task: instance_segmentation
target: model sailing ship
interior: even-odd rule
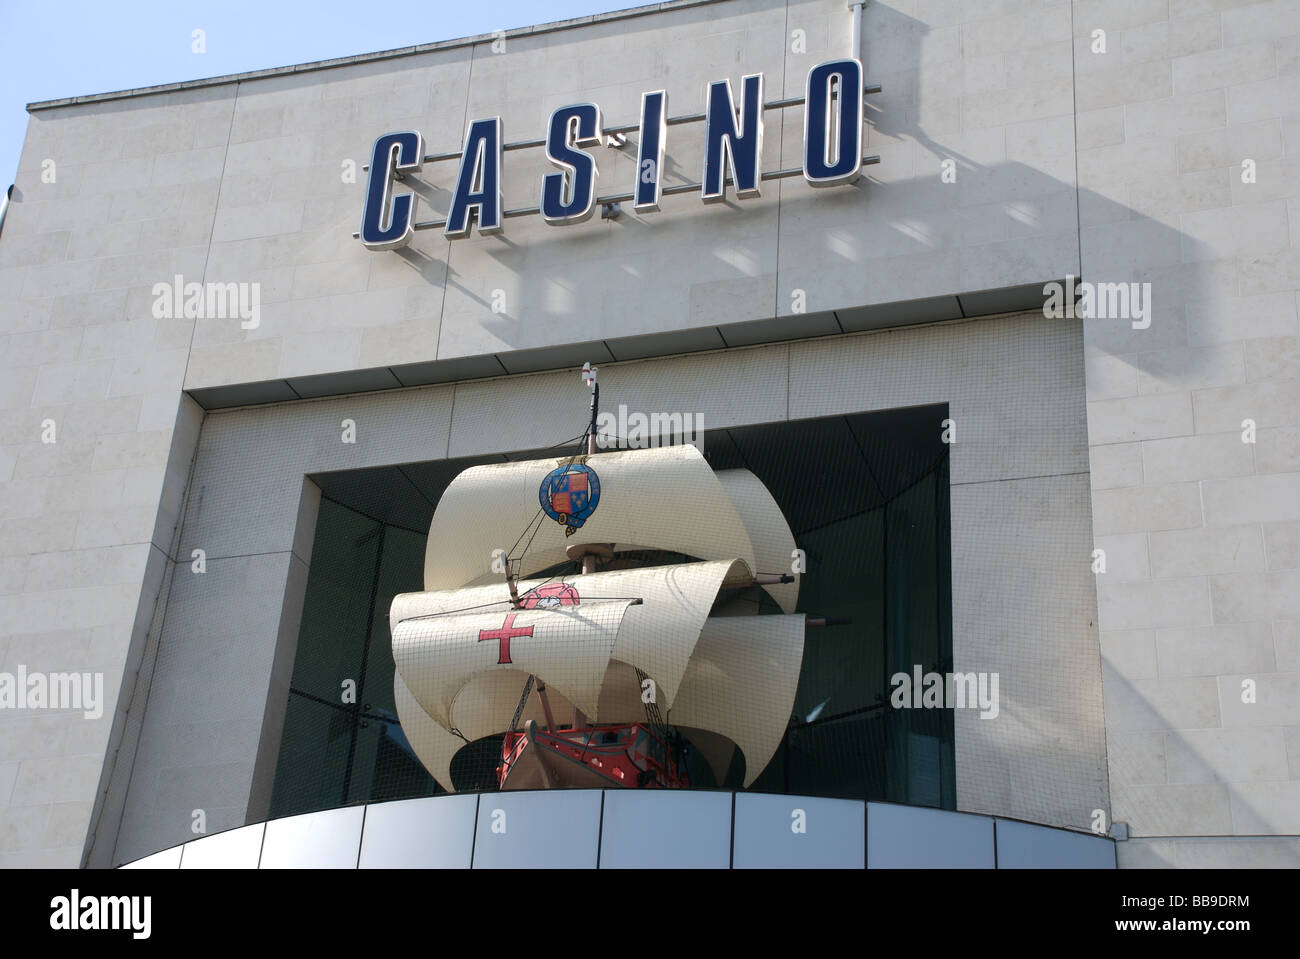
[[[453,791],[451,760],[461,748],[484,737],[505,734],[495,780],[500,789],[587,787],[675,788],[691,785],[684,756],[692,748],[708,763],[718,784],[723,784],[737,748],[744,757],[746,787],[763,771],[780,743],[791,715],[802,659],[806,619],[795,610],[799,587],[794,538],[771,494],[750,471],[739,469],[715,472],[693,445],[595,453],[599,389],[589,365],[583,375],[591,391],[591,422],[576,453],[567,457],[476,466],[453,479],[437,505],[428,537],[423,592],[398,595],[391,606],[396,711],[413,750],[441,786]],[[770,596],[781,613],[759,616],[759,590]],[[579,563],[581,574],[550,575]]]

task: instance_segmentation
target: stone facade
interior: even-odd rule
[[[851,53],[843,0],[685,0],[603,17],[467,40],[321,65],[34,106],[0,250],[0,669],[103,671],[103,719],[62,712],[0,711],[0,865],[110,865],[183,841],[195,805],[210,809],[209,831],[264,817],[315,512],[309,472],[519,448],[566,372],[590,359],[624,390],[703,410],[711,427],[945,401],[960,430],[953,452],[953,616],[957,667],[1021,672],[1021,704],[1001,723],[958,722],[958,808],[1089,828],[1095,808],[1130,827],[1119,864],[1294,864],[1300,824],[1299,334],[1300,4],[1152,0],[867,3],[860,50],[869,83],[866,153],[881,157],[858,185],[816,191],[797,178],[764,183],[762,198],[705,206],[693,195],[666,198],[662,212],[554,228],[531,216],[508,220],[504,236],[449,241],[430,229],[400,252],[369,253],[355,238],[372,139],[394,129],[422,131],[429,154],[458,150],[468,119],[501,114],[508,141],[540,137],[551,109],[579,100],[599,102],[608,124],[634,122],[643,90],[666,88],[671,115],[701,111],[706,82],[764,72],[768,98],[800,96],[809,66]],[[1150,321],[1005,315],[1043,304],[1043,283],[1068,277],[1151,285]],[[254,329],[232,316],[158,317],[154,285],[184,281],[258,284],[261,311]],[[768,110],[763,169],[799,166],[802,108]],[[544,157],[535,148],[506,154],[506,208],[534,204]],[[666,183],[699,180],[700,125],[670,126]],[[423,217],[445,213],[456,164],[438,163],[409,179]],[[601,192],[631,189],[635,154],[600,146]],[[338,421],[364,423],[357,446],[339,448]],[[188,568],[197,547],[211,564],[201,587]],[[494,413],[504,400],[524,412],[505,426]],[[1105,550],[1106,572],[1089,570],[1091,550]]]

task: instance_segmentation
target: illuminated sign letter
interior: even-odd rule
[[[863,115],[863,67],[857,59],[844,59],[823,63],[812,68],[808,75],[805,112],[803,175],[810,185],[820,187],[851,183],[857,180],[861,170]]]
[[[739,198],[759,196],[763,127],[763,78],[761,73],[742,78],[743,101],[740,127],[737,126],[737,115],[730,80],[714,82],[709,86],[706,110],[706,144],[701,198],[707,202],[724,200],[726,174],[729,168]]]
[[[543,177],[539,211],[546,222],[557,225],[582,221],[590,217],[594,208],[598,172],[594,156],[576,148],[597,145],[602,141],[600,108],[591,102],[558,108],[551,115],[546,142],[546,158],[561,170]]]
[[[500,116],[472,121],[467,132],[458,176],[444,232],[446,237],[465,237],[469,235],[471,211],[477,211],[478,230],[482,235],[501,231],[503,218],[502,179],[503,131]]]
[[[666,91],[644,92],[642,96],[636,181],[634,192],[634,210],[639,213],[657,212],[662,195],[662,173],[667,131],[667,102]]]
[[[375,141],[371,157],[360,237],[366,247],[373,250],[399,249],[408,243],[413,231],[414,195],[406,192],[393,197],[391,189],[394,174],[421,170],[424,153],[424,142],[421,134],[409,131],[385,134]]]

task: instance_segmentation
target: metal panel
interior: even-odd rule
[[[987,817],[928,808],[868,802],[867,819],[867,868],[995,868],[993,821]]]
[[[585,362],[599,363],[612,362],[612,357],[601,341],[591,341],[581,343],[506,352],[497,354],[498,361],[512,374],[526,373],[579,367]]]
[[[191,389],[188,394],[205,410],[211,410],[291,401],[300,398],[286,381],[277,379],[258,382]]]
[[[859,868],[954,868],[1116,868],[1116,846],[1109,838],[1016,821],[916,806],[799,796],[734,793],[718,792],[606,791],[588,789],[429,797],[336,809],[234,829],[155,853],[120,868],[256,868],[259,858],[265,868],[469,868],[517,867],[630,868]]]
[[[403,385],[389,368],[357,370],[288,378],[287,383],[301,398],[313,398],[398,388]]]
[[[733,864],[735,868],[862,868],[865,863],[865,803],[860,801],[775,795],[736,794]]]
[[[260,823],[227,831],[192,841],[184,845],[180,865],[183,869],[198,868],[216,869],[223,868],[250,869],[257,868],[262,845],[265,824]]]
[[[838,334],[843,332],[833,311],[777,317],[722,326],[718,329],[729,347],[740,347],[771,342]]]
[[[631,791],[606,791],[599,864],[603,868],[728,868],[730,857],[731,794],[719,792],[691,792]]]
[[[175,869],[180,867],[183,845],[178,845],[132,862],[124,864],[119,868],[128,869]]]
[[[864,331],[946,320],[962,317],[961,306],[955,296],[941,296],[837,310],[836,314],[841,325],[846,332]]]
[[[1005,820],[996,820],[997,868],[1093,868],[1116,869],[1115,843],[1107,838],[1025,823]]]
[[[1043,282],[1033,283],[1013,287],[960,294],[959,299],[963,313],[968,317],[992,315],[1023,310],[1042,309],[1045,300],[1044,287],[1048,282],[1065,282],[1061,279],[1045,278]]]
[[[358,868],[471,868],[475,822],[479,798],[476,794],[421,798],[367,806]]]
[[[601,809],[601,792],[597,790],[567,790],[552,792],[522,792],[486,794],[481,799],[475,839],[473,868],[516,868],[520,867],[591,868],[596,867]]]
[[[620,361],[665,356],[707,350],[721,350],[726,345],[718,330],[712,327],[675,330],[664,333],[650,334],[606,340],[605,345],[614,359]]]
[[[405,387],[502,376],[507,372],[495,355],[482,356],[414,363],[390,367],[391,371]]]
[[[275,820],[267,823],[260,868],[356,868],[365,807],[353,806]]]

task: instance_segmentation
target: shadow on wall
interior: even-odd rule
[[[1197,340],[1197,324],[1219,307],[1221,294],[1207,282],[1207,261],[1213,258],[1206,244],[1107,195],[1078,187],[1078,171],[1087,160],[1078,156],[1073,124],[1063,132],[1045,121],[1039,138],[1029,137],[1027,147],[1047,158],[1042,167],[1061,166],[1055,177],[1021,162],[982,163],[944,144],[945,135],[930,136],[921,117],[943,111],[940,103],[930,112],[920,66],[929,27],[883,4],[871,3],[865,15],[863,56],[868,82],[882,82],[883,92],[868,99],[869,151],[885,154],[886,162],[865,172],[887,171],[894,151],[913,160],[916,180],[885,183],[867,176],[856,188],[866,192],[873,216],[888,217],[892,227],[911,238],[920,258],[938,249],[961,261],[963,241],[1005,242],[1009,256],[1033,264],[1037,252],[1016,242],[1036,236],[1063,199],[1076,205],[1075,276],[1081,278],[1080,292],[1093,297],[1092,315],[1082,314],[1089,401],[1114,395],[1109,376],[1136,378],[1140,394],[1161,393],[1163,380],[1185,383],[1211,371],[1209,351],[1175,350]],[[1104,654],[1100,658],[1108,724],[1117,719],[1128,729],[1165,731],[1162,749],[1168,758],[1178,753],[1190,779],[1229,795],[1235,821],[1249,823],[1248,832],[1266,833],[1279,831],[1229,783],[1219,781],[1197,744],[1177,728],[1186,724],[1171,715],[1179,707],[1135,686]],[[1208,826],[1179,820],[1182,810],[1152,806],[1156,798],[1147,794],[1138,805],[1150,811],[1143,822],[1130,823],[1135,836],[1194,832],[1232,834],[1233,821]],[[1142,758],[1128,748],[1105,759],[1120,775],[1122,787],[1141,782]],[[1034,724],[1036,736],[1053,741],[1056,710],[1041,702],[1018,717]],[[946,160],[956,178],[942,199],[923,187],[941,175]],[[1104,764],[1108,821],[1115,806],[1130,806],[1134,796],[1115,796]],[[1065,165],[1052,164],[1051,138],[1063,134],[1069,139]],[[985,726],[969,722],[963,732],[978,740]],[[959,271],[957,285],[939,284],[950,289],[969,289]],[[951,140],[976,143],[979,138],[957,133]],[[988,750],[1006,751],[1005,734]],[[829,204],[830,198],[815,194],[811,202]],[[1048,244],[1055,256],[1055,237]]]
[[[809,335],[862,329],[843,314],[864,306],[883,305],[881,290],[905,290],[887,302],[932,300],[930,320],[999,311],[956,307],[954,291],[970,293],[1023,284],[1025,276],[1062,279],[1067,263],[1084,282],[1074,289],[1076,296],[1097,297],[1120,316],[1091,318],[1084,328],[1089,354],[1119,355],[1186,344],[1186,306],[1206,300],[1201,243],[1106,196],[1076,189],[1073,116],[1054,117],[1032,132],[1020,132],[1016,151],[1033,161],[1007,160],[1000,129],[994,141],[964,132],[930,135],[925,118],[952,132],[961,129],[959,102],[931,96],[923,87],[921,62],[930,27],[885,5],[872,2],[865,11],[863,56],[868,82],[882,83],[883,92],[867,97],[865,153],[883,157],[856,185],[817,192],[775,180],[764,188],[782,197],[783,239],[815,243],[824,258],[845,261],[856,269],[856,286],[830,306],[836,318],[829,328],[810,328]],[[455,289],[482,309],[471,322],[510,349],[531,349],[537,319],[560,324],[577,309],[566,301],[548,310],[553,285],[568,286],[562,264],[602,259],[618,235],[654,229],[656,242],[665,242],[698,211],[698,197],[666,197],[660,219],[645,220],[632,215],[547,231],[520,245],[501,233],[490,239],[489,256],[519,286],[514,303],[526,304],[527,318],[508,308],[501,312],[458,278],[452,242],[441,257],[411,246],[396,253],[430,284]],[[774,283],[773,317],[791,317],[787,286],[798,286],[798,252],[783,245],[778,276],[758,274],[733,247],[716,247],[713,260],[728,266],[733,280]],[[428,168],[404,181],[422,200],[421,218],[446,216],[455,164]],[[670,155],[666,160],[665,185],[698,180],[698,171],[675,163]],[[1210,361],[1203,355],[1189,354],[1172,374],[1187,375]],[[870,209],[870,224],[844,221],[844,207]],[[1045,102],[1071,92],[1065,79],[1063,89],[1020,92]],[[680,18],[707,23],[712,15],[707,7],[677,12]],[[1132,237],[1141,237],[1143,266],[1131,262]],[[1087,244],[1088,276],[1081,269],[1080,239]],[[633,132],[622,152],[634,157],[638,142]],[[768,118],[769,136],[778,136],[783,124]],[[847,190],[857,190],[862,200],[845,204]],[[726,207],[743,210],[746,201],[726,200]],[[979,156],[990,153],[1003,158],[983,163]],[[678,102],[674,113],[697,106]],[[555,265],[548,271],[534,268],[537,262]]]
[[[10,202],[15,190],[15,186],[11,184],[7,189],[5,195],[0,201],[0,235],[2,235],[4,222]]]
[[[783,198],[783,216],[811,224],[809,236],[820,236],[828,254],[856,265],[859,287],[842,295],[845,310],[873,304],[876,291],[905,267],[912,299],[952,300],[988,275],[1056,277],[1065,262],[1090,283],[1137,284],[1138,296],[1129,298],[1130,315],[1088,319],[1083,325],[1086,355],[1131,365],[1134,352],[1164,350],[1187,343],[1188,313],[1211,299],[1201,262],[1205,257],[1201,242],[1106,196],[1076,189],[1072,117],[1064,143],[1052,142],[1062,131],[1045,122],[1041,139],[1026,137],[1023,152],[1035,154],[1034,164],[1006,160],[981,162],[972,148],[948,149],[942,140],[973,142],[974,137],[959,133],[929,135],[924,121],[933,107],[922,86],[922,54],[929,27],[885,5],[873,3],[867,7],[863,33],[866,77],[885,89],[869,99],[867,151],[885,157],[856,186]],[[540,274],[526,260],[543,255],[548,262],[578,260],[598,254],[608,241],[606,230],[632,231],[643,227],[634,217],[627,216],[570,230],[556,230],[524,249],[501,237],[493,254],[502,268],[524,279]],[[845,189],[859,190],[872,214],[869,249],[815,226],[820,221],[833,223]],[[1057,731],[1072,726],[1055,718],[1072,704],[1048,701],[1041,688],[1031,708],[1018,711],[1036,739],[1057,742],[1064,753],[1080,747],[1060,740]],[[1133,696],[1151,728],[1172,728],[1167,711],[1124,680],[1102,660],[1108,700]],[[459,286],[455,271],[443,260],[408,249],[400,254],[432,286]],[[482,324],[507,345],[523,336],[518,322],[483,305]],[[1184,378],[1209,361],[1203,354],[1188,350],[1177,367],[1138,370],[1157,384],[1161,373]],[[446,213],[447,190],[408,177],[407,183],[438,216]],[[963,745],[1005,753],[1007,748],[976,722],[965,727]],[[351,231],[359,214],[351,199],[333,229]],[[541,285],[521,291],[524,302],[546,303],[546,291]],[[955,181],[936,191],[946,160],[954,161]],[[1143,266],[1132,262],[1133,236],[1142,238]],[[708,7],[682,13],[707,23]],[[910,179],[884,179],[899,168],[912,171]],[[1081,269],[1080,241],[1086,244],[1088,275]],[[285,79],[285,85],[318,82],[309,76]],[[736,266],[735,279],[762,280]],[[1099,778],[1106,783],[1106,761],[1103,741]],[[788,302],[777,288],[774,315]],[[371,65],[372,72],[400,70],[403,66]],[[1005,767],[996,773],[1004,783],[1015,779]],[[1064,220],[1075,228],[1052,232]],[[638,20],[618,26],[636,30]],[[670,172],[686,180],[686,170]]]
[[[969,222],[1011,238],[1034,236],[1039,203],[1048,208],[1066,194],[1077,203],[1079,293],[1093,297],[1090,314],[1081,301],[1075,315],[1082,315],[1089,401],[1131,396],[1135,390],[1117,384],[1136,383],[1136,395],[1154,395],[1188,382],[1213,381],[1213,361],[1207,338],[1214,315],[1226,309],[1223,280],[1214,283],[1217,255],[1206,243],[1105,194],[1077,187],[1078,170],[1086,181],[1095,155],[1067,154],[1074,168],[1058,172],[1076,182],[1055,178],[1019,162],[982,164],[929,135],[920,120],[926,100],[920,66],[927,27],[880,3],[869,5],[865,59],[867,79],[884,83],[884,92],[868,108],[873,150],[888,153],[891,143],[914,143],[916,170],[939,170],[945,159],[955,161],[956,181],[942,216],[969,209],[978,210],[977,221],[958,216],[959,233],[946,241],[960,246],[960,229]],[[1103,653],[1100,657],[1108,728],[1108,815],[1115,809],[1128,818],[1132,836],[1272,834],[1287,832],[1215,771],[1216,762],[1189,726],[1204,724],[1209,732],[1245,725],[1230,714],[1241,709],[1239,686],[1250,674],[1188,677],[1199,689],[1174,695],[1166,689],[1127,678],[1132,671]],[[928,236],[921,179],[904,184],[864,183],[874,215],[885,214],[917,239],[918,251],[940,237]],[[1192,796],[1172,803],[1146,787],[1181,782],[1224,801],[1227,817],[1208,821]],[[1139,439],[1139,427],[1123,435],[1094,425],[1089,437],[1093,446]],[[1036,709],[1028,715],[1050,737],[1052,710]],[[1272,672],[1271,651],[1257,653],[1258,671]],[[1157,209],[1161,197],[1130,196],[1130,202]],[[1150,779],[1153,753],[1159,753],[1165,778]],[[1202,716],[1189,721],[1187,696],[1195,696]],[[1004,198],[1011,194],[1018,200],[981,205],[982,196]],[[1050,135],[1050,122],[1043,125],[1042,140],[1030,146],[1041,149]],[[881,70],[882,60],[898,69]],[[1111,768],[1119,781],[1109,782]]]

